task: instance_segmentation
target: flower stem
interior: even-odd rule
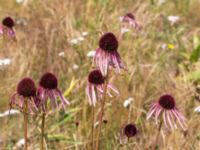
[[[94,118],[95,114],[95,109],[96,108],[92,107],[92,124],[91,129],[92,127],[92,134],[91,132],[92,136],[92,150],[94,147],[94,120],[95,116]]]
[[[24,139],[25,141],[24,146],[24,150],[27,150],[28,148],[27,141],[28,143],[27,134],[27,120],[28,120],[27,116],[28,118],[27,113],[28,103],[26,98],[24,101],[25,106],[24,104]]]
[[[45,117],[46,115],[44,111],[42,115],[42,119],[41,132],[41,140],[40,149],[43,150],[44,148],[44,133],[45,121]]]
[[[153,146],[153,150],[156,150],[156,147],[158,143],[160,132],[162,127],[163,121],[161,119],[158,130],[156,137],[155,142]]]
[[[105,103],[106,99],[107,90],[108,74],[107,75],[105,78],[104,88],[104,92],[102,101],[101,106],[100,118],[99,122],[99,126],[97,134],[97,138],[96,141],[97,139],[96,146],[95,150],[98,150],[99,148],[99,144],[101,132],[102,122],[103,122],[104,108]]]

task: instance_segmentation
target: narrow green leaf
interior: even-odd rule
[[[195,62],[197,62],[200,56],[200,45],[195,49],[194,49],[190,57],[190,61],[194,63]]]

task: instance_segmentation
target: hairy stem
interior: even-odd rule
[[[97,139],[95,140],[97,140],[96,144],[96,148],[94,149],[98,150],[99,148],[99,144],[101,133],[102,124],[103,120],[104,112],[104,107],[106,99],[107,89],[108,75],[108,73],[105,79],[104,88],[104,90],[103,97],[101,105],[101,110],[100,115],[99,126],[97,134]]]
[[[25,106],[24,104],[24,139],[25,141],[24,146],[24,150],[27,150],[28,148],[28,146],[27,141],[28,143],[27,134],[27,123],[28,117],[27,119],[28,115],[27,113],[28,103],[26,98],[24,101]]]
[[[42,117],[41,131],[41,138],[40,149],[43,150],[44,148],[44,134],[45,120],[45,116],[46,116],[45,112],[43,112]]]
[[[159,125],[158,130],[156,137],[155,142],[153,146],[153,150],[156,150],[156,147],[158,143],[160,132],[162,127],[163,121],[161,120]]]

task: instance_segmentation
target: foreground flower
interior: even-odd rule
[[[121,29],[121,33],[124,29],[128,29],[132,27],[133,28],[137,30],[140,30],[141,29],[141,25],[137,21],[135,17],[132,13],[128,13],[124,15],[125,16],[120,17],[120,21],[124,24],[123,25]]]
[[[4,34],[10,37],[14,37],[15,36],[14,25],[15,25],[14,21],[11,17],[8,17],[4,18],[2,22],[2,26],[0,28],[0,33]]]
[[[160,119],[164,121],[164,123],[167,128],[171,127],[171,129],[177,128],[176,122],[180,123],[179,124],[182,128],[184,130],[186,129],[186,125],[185,123],[186,119],[185,118],[179,111],[176,107],[175,99],[170,95],[166,94],[162,96],[161,96],[157,102],[153,103],[151,107],[149,113],[148,111],[147,119],[149,119],[154,114],[157,123],[158,118],[161,117]]]
[[[27,102],[28,108],[31,113],[33,113],[38,110],[38,108],[36,104],[37,101],[39,101],[37,97],[36,96],[36,87],[34,81],[30,78],[25,78],[23,79],[19,82],[19,83],[17,87],[17,92],[14,94],[13,95],[10,102],[10,107],[17,106],[22,111],[25,106],[25,101]]]
[[[101,70],[94,70],[92,71],[91,71],[88,77],[88,84],[86,88],[86,93],[88,97],[89,101],[89,103],[91,106],[95,106],[98,99],[99,101],[99,98],[102,98],[102,96],[105,90],[105,86],[104,85],[105,79],[100,71]],[[112,96],[112,95],[110,91],[111,89],[114,93],[119,94],[118,90],[112,85],[108,83],[107,86],[107,93],[111,98]]]
[[[107,33],[106,33],[100,38],[99,43],[99,47],[96,51],[94,58],[94,61],[104,76],[106,77],[109,66],[113,66],[111,67],[116,68],[117,72],[120,73],[120,69],[123,68],[125,68],[124,65],[121,60],[119,53],[117,52],[118,46],[118,41],[114,34],[109,32]]]
[[[129,124],[128,124],[122,127],[120,133],[120,143],[123,144],[121,143],[126,143],[130,138],[136,136],[138,131],[137,130],[136,126],[134,125],[136,124],[131,123]]]
[[[69,103],[67,99],[63,96],[61,91],[58,88],[58,81],[55,75],[51,73],[47,72],[49,73],[45,73],[41,78],[39,83],[38,94],[42,102],[44,111],[48,108],[47,107],[48,100],[49,98],[52,108],[59,108],[59,105],[57,101],[58,96],[61,101],[61,104],[63,108],[67,105],[69,105]]]

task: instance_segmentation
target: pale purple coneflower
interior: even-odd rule
[[[124,30],[124,29],[128,29],[132,27],[133,28],[137,30],[140,30],[141,28],[141,27],[140,23],[136,20],[135,16],[131,13],[128,13],[124,15],[125,16],[120,17],[120,20],[123,24],[121,30],[122,33]]]
[[[177,128],[176,122],[180,123],[179,124],[182,128],[184,131],[186,128],[186,122],[185,124],[186,119],[179,111],[176,106],[175,100],[172,96],[168,94],[165,94],[161,96],[158,101],[153,103],[151,107],[149,113],[148,111],[147,119],[148,119],[154,115],[155,116],[156,124],[158,121],[158,119],[160,116],[167,128],[171,127],[170,128],[172,129]]]
[[[130,123],[126,125],[124,125],[122,126],[120,132],[120,144],[127,143],[128,140],[132,137],[136,136],[138,132],[136,125],[134,123]]]
[[[125,67],[121,60],[121,58],[118,52],[117,53],[118,45],[118,41],[116,37],[113,33],[110,32],[103,34],[99,41],[99,47],[96,51],[94,58],[94,61],[97,66],[100,70],[103,75],[106,76],[109,68],[109,66],[111,66],[116,69],[117,72],[120,73],[120,69]]]
[[[38,109],[40,101],[37,97],[36,94],[36,87],[34,81],[30,78],[23,78],[18,84],[17,88],[17,92],[12,95],[10,102],[10,107],[17,106],[22,112],[25,105],[25,101],[26,101],[28,108],[28,109],[33,115],[37,110],[38,112]]]
[[[52,108],[59,108],[59,105],[57,99],[58,97],[61,101],[61,105],[63,108],[67,105],[69,105],[69,101],[65,98],[60,90],[59,88],[58,90],[58,81],[56,76],[52,73],[48,72],[49,73],[45,73],[41,78],[39,82],[38,93],[39,96],[42,102],[43,110],[45,111],[47,108],[48,99],[49,99],[51,104]]]
[[[95,106],[97,101],[100,99],[98,98],[102,98],[102,96],[105,90],[104,81],[105,83],[105,77],[103,77],[102,72],[101,74],[100,70],[96,69],[96,70],[91,71],[88,77],[88,84],[86,88],[86,93],[88,97],[89,101],[89,103],[91,106]],[[120,93],[118,91],[112,84],[108,83],[107,86],[107,94],[111,97],[112,97],[111,90],[115,93],[118,94]]]
[[[0,28],[0,33],[5,34],[10,37],[14,37],[15,35],[14,27],[15,25],[14,20],[10,17],[5,17],[2,22],[2,26]]]

